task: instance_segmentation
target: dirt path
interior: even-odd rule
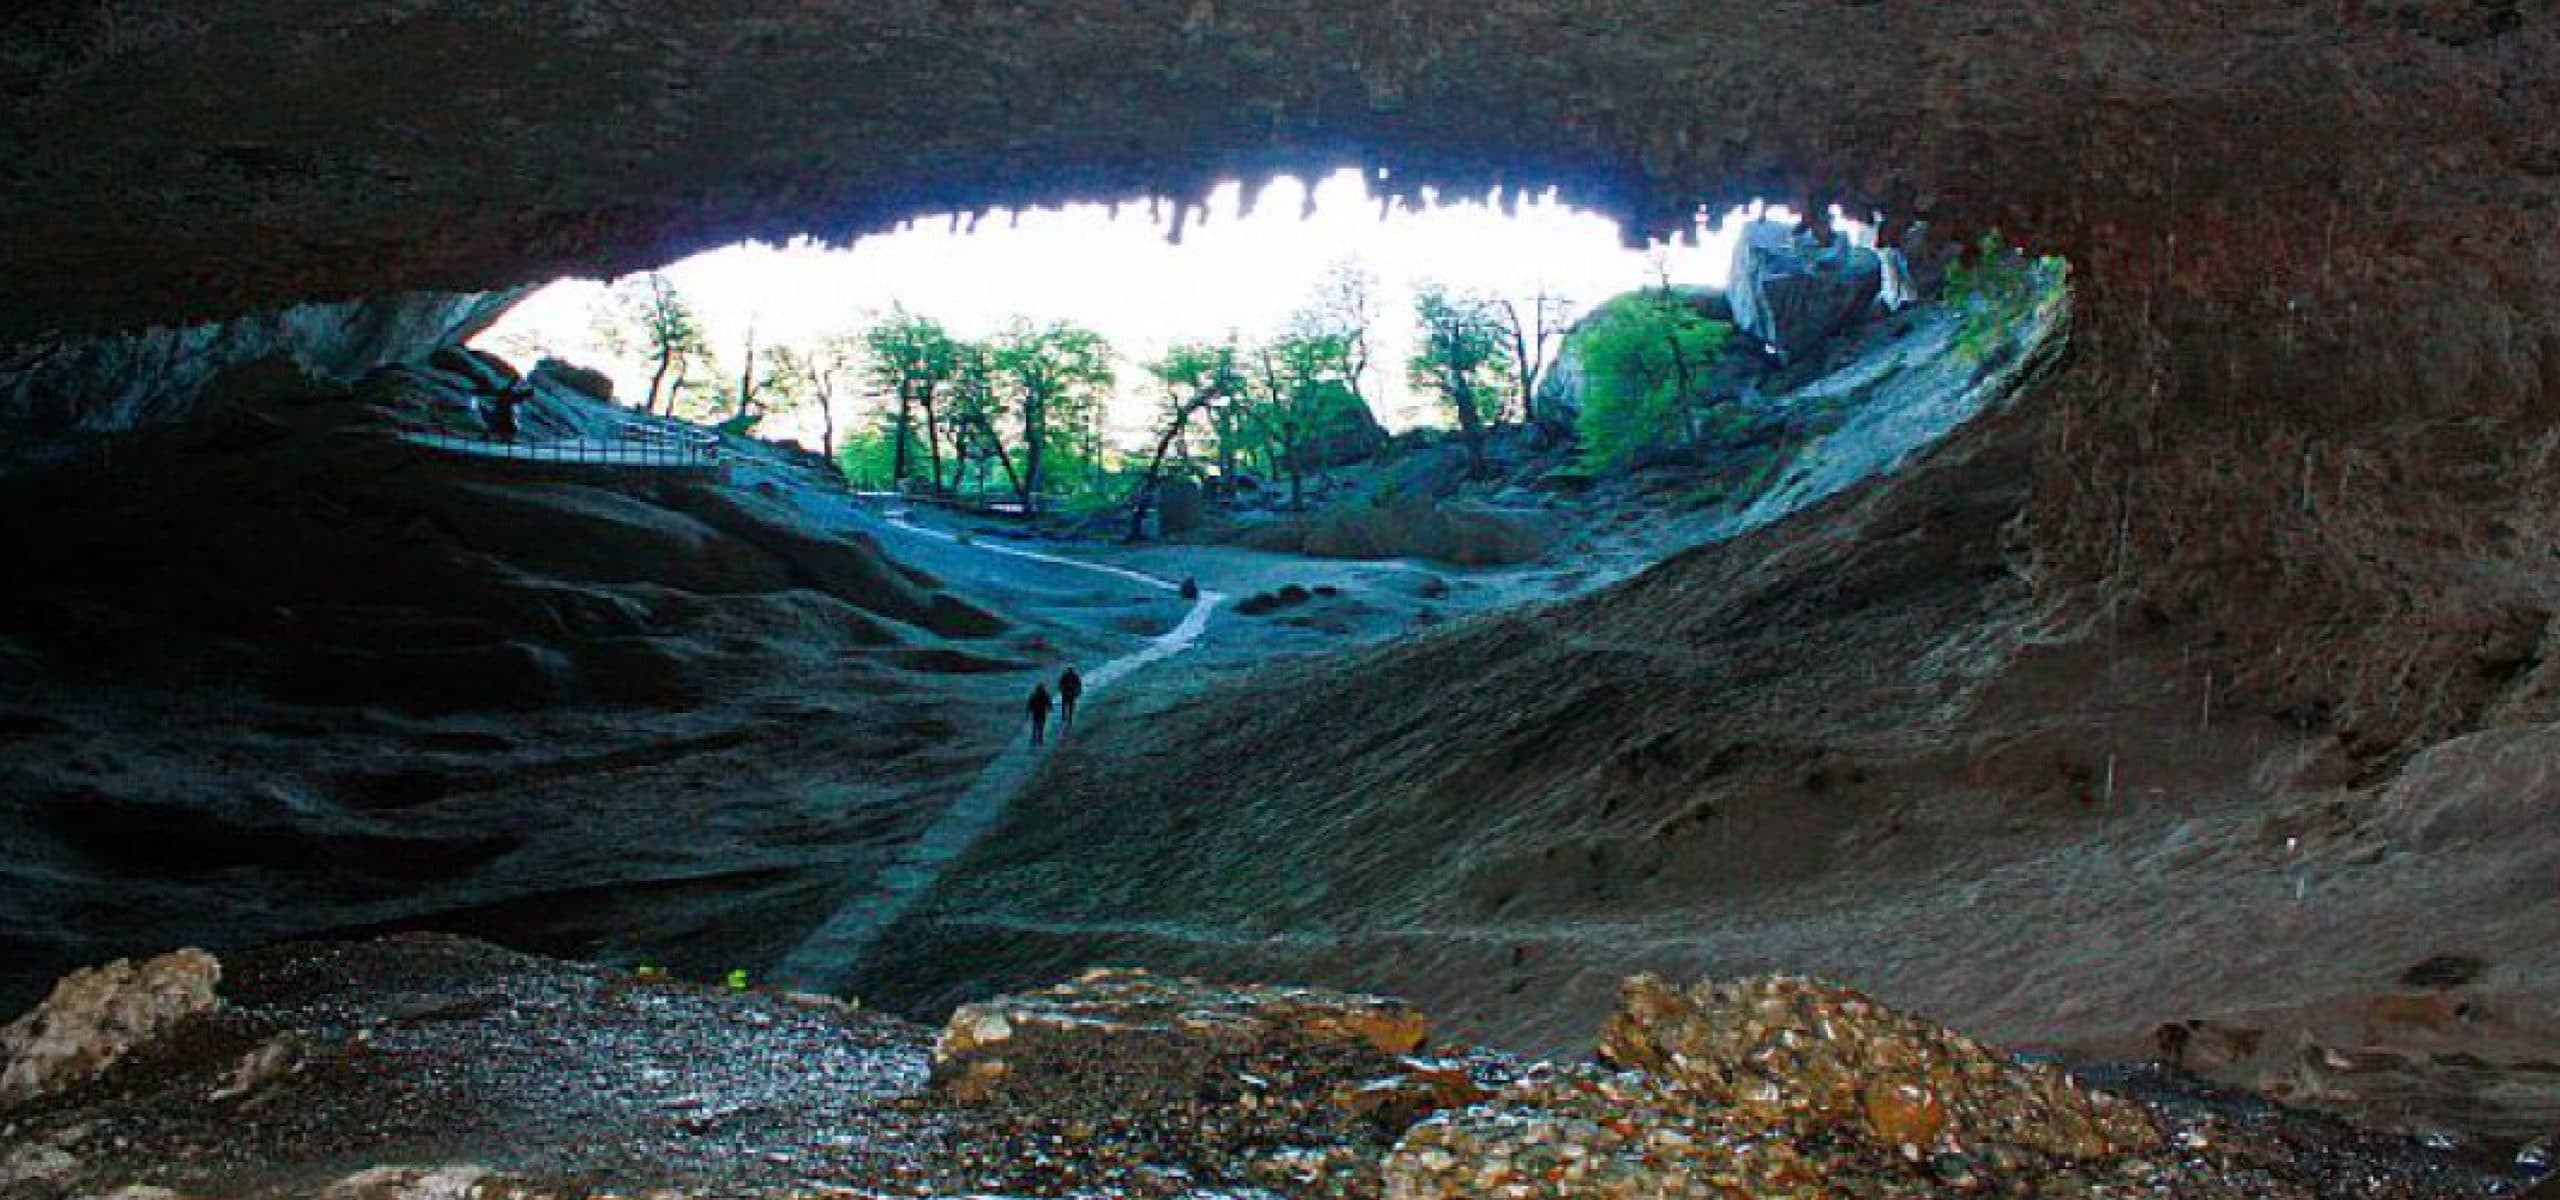
[[[826,920],[783,960],[774,973],[785,985],[826,993],[844,988],[856,976],[864,955],[880,934],[912,910],[950,864],[979,840],[1001,817],[1010,801],[1028,784],[1042,758],[1026,730],[1017,734],[961,795],[875,879],[865,893]],[[1146,666],[1182,653],[1196,644],[1225,594],[1202,589],[1179,624],[1134,651],[1085,673],[1088,697]],[[963,543],[953,534],[918,526],[894,510],[886,519],[905,532],[969,546],[983,552],[1112,575],[1169,591],[1179,591],[1178,584],[1146,573],[976,539]]]

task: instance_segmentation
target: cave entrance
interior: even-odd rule
[[[582,365],[625,406],[792,443],[823,454],[861,489],[929,487],[1015,508],[1125,492],[1132,475],[1174,468],[1210,482],[1281,481],[1300,499],[1307,474],[1399,439],[1459,438],[1479,466],[1506,430],[1552,443],[1581,442],[1593,467],[1626,467],[1689,456],[1741,423],[1731,410],[1839,365],[1838,339],[1902,310],[1938,281],[1895,250],[1877,251],[1874,226],[1833,210],[1820,243],[1789,208],[1764,204],[1699,215],[1683,237],[1631,247],[1617,221],[1537,191],[1389,196],[1383,173],[1349,170],[1217,187],[1199,204],[1145,201],[920,219],[849,245],[742,243],[613,281],[564,280],[537,291],[474,343],[526,370],[547,359]]]

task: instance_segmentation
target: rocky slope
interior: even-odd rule
[[[1556,1048],[1607,1005],[1614,979],[1635,971],[1816,970],[2009,1039],[2112,1053],[2146,1052],[2162,1022],[2213,1018],[2248,1043],[2209,1064],[2235,1081],[2348,1106],[2379,1122],[2523,1140],[2560,1125],[2548,1071],[2560,990],[2549,845],[2524,831],[2553,798],[2527,778],[2513,739],[2457,743],[2418,759],[2393,790],[2359,789],[2353,751],[2304,714],[2237,703],[2186,639],[2125,621],[2082,628],[2041,594],[2014,541],[2029,422],[2015,412],[1981,421],[1898,477],[1732,543],[1698,549],[1589,599],[1474,620],[1385,649],[1121,701],[1098,736],[1064,750],[1035,791],[877,958],[867,992],[928,1012],[990,982],[1022,982],[1102,958],[1399,991],[1496,1044]],[[2444,954],[2477,960],[2451,977],[2403,974]]]
[[[2418,1198],[2480,1195],[2515,1178],[2483,1162],[2244,1102],[2157,1070],[2117,1071],[2121,1096],[2044,1063],[2027,1063],[1847,990],[1784,976],[1686,988],[1637,978],[1597,1040],[1600,1062],[1533,1063],[1433,1038],[1424,1014],[1396,1000],[1303,988],[1228,986],[1117,970],[965,1007],[939,1032],[813,997],[722,990],[524,957],[456,938],[406,937],[370,943],[282,946],[225,963],[220,1000],[198,988],[185,1016],[139,1031],[91,1019],[210,964],[201,954],[106,972],[121,984],[67,986],[0,1036],[14,1076],[30,1025],[84,1032],[118,1052],[1,1107],[0,1196],[223,1196],[520,1197],[598,1194],[1189,1197],[1906,1197],[1949,1195]]]
[[[843,501],[744,445],[720,465],[651,470],[476,458],[403,441],[406,432],[476,426],[470,380],[434,367],[387,369],[347,386],[272,361],[225,375],[187,423],[117,439],[111,457],[0,477],[0,553],[13,567],[0,607],[0,813],[12,850],[0,871],[0,1003],[24,1002],[44,980],[81,961],[195,940],[223,949],[279,935],[398,922],[500,933],[527,946],[678,962],[705,973],[768,959],[816,918],[994,750],[982,706],[1010,713],[1018,672],[1132,640],[1110,623],[1170,621],[1172,605],[1048,583],[951,585],[887,554]],[[622,418],[548,380],[520,417],[530,444],[567,445],[580,428]]]

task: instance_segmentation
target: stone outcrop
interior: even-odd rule
[[[230,320],[101,336],[63,335],[37,338],[0,349],[0,424],[39,431],[113,432],[184,417],[224,372],[258,361],[283,357],[321,378],[346,383],[379,366],[421,362],[443,349],[479,368],[468,375],[475,383],[492,370],[456,347],[504,314],[520,292],[410,293],[342,303],[303,304]]]
[[[59,981],[46,1001],[0,1030],[0,1054],[5,1054],[5,1068],[0,1068],[0,1110],[92,1077],[191,1018],[216,1008],[215,988],[222,972],[218,960],[201,950],[184,949],[143,961],[120,960],[72,973]]]
[[[1465,503],[1440,503],[1417,497],[1386,504],[1352,503],[1323,510],[1305,519],[1289,519],[1250,528],[1237,535],[1238,544],[1273,552],[1348,559],[1416,558],[1461,566],[1503,566],[1535,561],[1554,544],[1555,534],[1536,512]]]
[[[2381,794],[2380,827],[2397,845],[2413,850],[2439,851],[2458,845],[2537,837],[2552,829],[2553,816],[2560,813],[2560,729],[2548,726],[2491,729],[2433,746],[2408,762]]]
[[[1806,356],[1867,311],[1877,300],[1884,282],[1883,263],[1875,251],[1836,238],[1830,246],[1817,245],[1794,227],[1760,220],[1746,226],[1737,242],[1726,294],[1738,328],[1791,360]]]
[[[933,1050],[937,1089],[954,1100],[1025,1105],[1153,1105],[1258,1087],[1243,1077],[1315,1091],[1392,1071],[1398,1058],[1420,1050],[1427,1034],[1424,1017],[1399,1001],[1315,989],[1210,985],[1133,970],[1102,969],[1057,987],[962,1006],[952,1014]]]
[[[612,379],[601,371],[546,357],[534,367],[531,378],[538,386],[546,380],[595,400],[609,402],[614,399],[614,385]]]

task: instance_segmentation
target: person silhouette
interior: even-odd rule
[[[1063,729],[1072,730],[1079,701],[1084,691],[1084,681],[1075,667],[1068,666],[1058,681],[1058,693]]]
[[[507,444],[516,442],[519,431],[518,410],[523,403],[532,398],[532,388],[517,382],[501,389],[496,396],[489,422],[489,430],[496,439]]]
[[[1045,683],[1035,685],[1029,697],[1027,705],[1031,726],[1031,742],[1035,748],[1044,744],[1047,723],[1052,709],[1052,698]]]

